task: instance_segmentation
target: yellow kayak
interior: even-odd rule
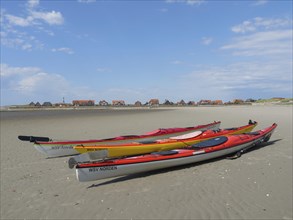
[[[171,137],[167,139],[151,141],[139,142],[133,142],[124,144],[116,145],[98,145],[86,146],[80,145],[74,146],[74,149],[80,153],[84,153],[96,151],[101,151],[101,154],[96,154],[96,159],[110,158],[127,156],[144,154],[158,151],[162,151],[175,149],[182,148],[216,137],[225,135],[240,134],[250,132],[256,127],[257,123],[250,120],[248,124],[240,127],[214,130],[198,131],[178,136]]]

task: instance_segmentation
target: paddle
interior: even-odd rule
[[[42,137],[30,136],[25,136],[21,135],[17,137],[19,138],[18,139],[22,141],[37,142],[37,141],[48,142],[50,141],[50,138],[46,137]]]
[[[70,157],[68,161],[68,165],[70,169],[75,168],[73,167],[79,163],[91,162],[92,161],[101,160],[99,159],[103,160],[108,157],[108,150],[99,150],[97,151],[96,151],[85,153],[72,157]]]
[[[226,157],[226,159],[236,159],[240,157],[242,157],[240,156],[251,148],[264,142],[268,142],[271,136],[271,133],[269,133],[269,134],[265,136],[258,140],[258,139],[250,145],[249,145],[241,150],[237,152],[234,155]],[[249,133],[243,133],[245,134],[249,134],[251,133],[253,135],[257,135],[260,133],[256,132],[251,132]]]

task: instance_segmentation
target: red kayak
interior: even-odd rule
[[[219,129],[221,122],[219,121],[215,121],[212,123],[190,127],[186,127],[178,128],[179,127],[171,128],[161,128],[144,134],[138,135],[127,135],[110,138],[104,139],[79,140],[53,140],[47,137],[25,136],[20,135],[18,138],[23,141],[28,141],[34,143],[34,147],[40,152],[44,154],[48,157],[52,157],[67,156],[79,154],[73,147],[77,145],[81,145],[85,146],[90,145],[113,145],[137,141],[149,141],[158,139],[167,138],[176,135],[182,135],[194,131],[215,130]]]
[[[76,175],[78,180],[82,182],[87,181],[92,181],[107,178],[132,174],[165,168],[182,165],[198,162],[236,153],[240,154],[248,149],[261,143],[269,141],[269,140],[277,125],[275,123],[271,126],[259,131],[241,134],[224,136],[217,137],[191,146],[184,149],[178,149],[174,150],[157,152],[143,155],[123,158],[119,159],[112,159],[104,161],[92,162],[84,163],[76,165]]]

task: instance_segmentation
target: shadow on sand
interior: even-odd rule
[[[226,155],[221,157],[220,157],[192,164],[178,166],[176,167],[166,168],[158,170],[150,171],[142,173],[134,174],[132,174],[125,176],[115,178],[108,181],[97,184],[91,184],[93,185],[86,187],[88,188],[92,188],[110,184],[124,181],[134,179],[147,177],[148,176],[160,174],[174,171],[182,169],[191,168],[189,167],[199,166],[207,163],[214,162],[227,158],[227,156],[232,156],[230,155]],[[256,151],[268,146],[273,145],[277,142],[283,140],[281,139],[277,139],[272,141],[262,143],[258,145],[247,150],[244,154],[254,151]]]

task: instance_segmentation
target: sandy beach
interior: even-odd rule
[[[292,219],[292,106],[265,106],[196,107],[180,108],[175,109],[115,110],[22,111],[12,112],[1,112],[1,219],[275,219]],[[250,118],[258,122],[257,130],[267,127],[276,122],[278,126],[268,145],[258,148],[247,153],[235,160],[219,159],[202,163],[140,174],[82,183],[77,181],[74,170],[68,168],[67,157],[47,159],[44,155],[36,151],[31,143],[18,141],[17,135],[26,135],[45,136],[57,139],[86,139],[107,138],[120,135],[144,133],[158,128],[177,127],[185,127],[209,123],[215,120],[222,121],[221,128],[241,126],[247,123]]]

